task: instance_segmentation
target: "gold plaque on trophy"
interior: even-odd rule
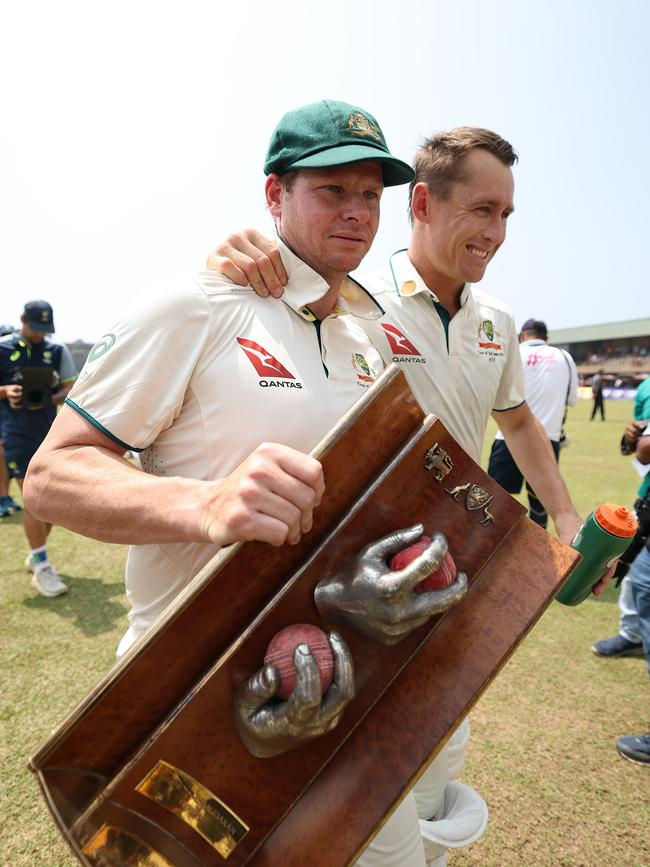
[[[113,867],[118,864],[124,867],[175,867],[170,862],[137,836],[120,828],[104,824],[84,848],[83,853],[94,867]]]
[[[161,759],[136,788],[137,791],[163,806],[195,830],[225,858],[229,856],[249,830],[248,826],[218,798],[198,782],[194,778]]]

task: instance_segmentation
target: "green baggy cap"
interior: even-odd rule
[[[272,135],[264,166],[265,174],[275,173],[279,174],[298,169],[325,168],[369,160],[376,160],[382,163],[384,182],[385,187],[408,183],[414,178],[414,172],[410,165],[390,154],[383,134],[375,118],[360,108],[343,102],[328,100],[323,100],[291,111],[285,114]]]

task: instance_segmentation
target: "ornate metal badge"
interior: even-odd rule
[[[439,482],[443,480],[451,471],[453,467],[453,463],[448,453],[436,442],[431,447],[425,454],[424,465],[425,469],[433,471],[434,477]]]
[[[480,522],[481,525],[486,525],[494,521],[494,517],[487,507],[493,498],[492,494],[482,487],[473,483],[467,483],[464,485],[460,485],[452,489],[446,489],[444,490],[452,496],[454,500],[458,501],[461,492],[467,491],[466,507],[469,511],[483,509],[484,518]]]
[[[380,129],[374,124],[364,115],[360,112],[356,112],[349,116],[347,125],[348,131],[355,135],[371,138],[379,142],[383,141]]]

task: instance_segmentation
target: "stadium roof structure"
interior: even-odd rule
[[[570,328],[553,330],[549,332],[549,344],[570,344],[603,340],[611,340],[624,338],[645,337],[650,336],[650,318],[640,318],[596,325],[581,326]]]

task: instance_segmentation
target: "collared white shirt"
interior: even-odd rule
[[[262,442],[278,442],[308,453],[383,370],[383,361],[359,323],[381,316],[382,310],[360,285],[349,279],[343,287],[337,306],[321,323],[307,307],[328,292],[328,284],[283,244],[280,252],[290,280],[280,303],[268,303],[248,287],[239,287],[214,271],[202,272],[177,292],[142,302],[129,310],[93,350],[66,402],[114,441],[140,454],[142,469],[153,474],[212,480],[225,477]],[[132,626],[139,630],[147,627],[217,550],[213,545],[199,543],[132,546],[128,555],[126,580]]]
[[[542,425],[549,439],[558,442],[560,438],[565,405],[574,406],[577,400],[578,388],[578,376],[574,361],[570,355],[540,339],[522,341],[519,348],[523,367],[525,397],[530,409]],[[504,439],[500,430],[495,438]]]
[[[506,411],[524,402],[523,380],[516,330],[510,309],[506,304],[469,284],[462,289],[459,311],[451,318],[424,282],[404,250],[391,257],[391,270],[363,276],[363,282],[386,312],[383,320],[363,323],[386,362],[393,361],[403,366],[413,391],[424,410],[438,417],[473,459],[479,461],[487,422],[492,411]]]

